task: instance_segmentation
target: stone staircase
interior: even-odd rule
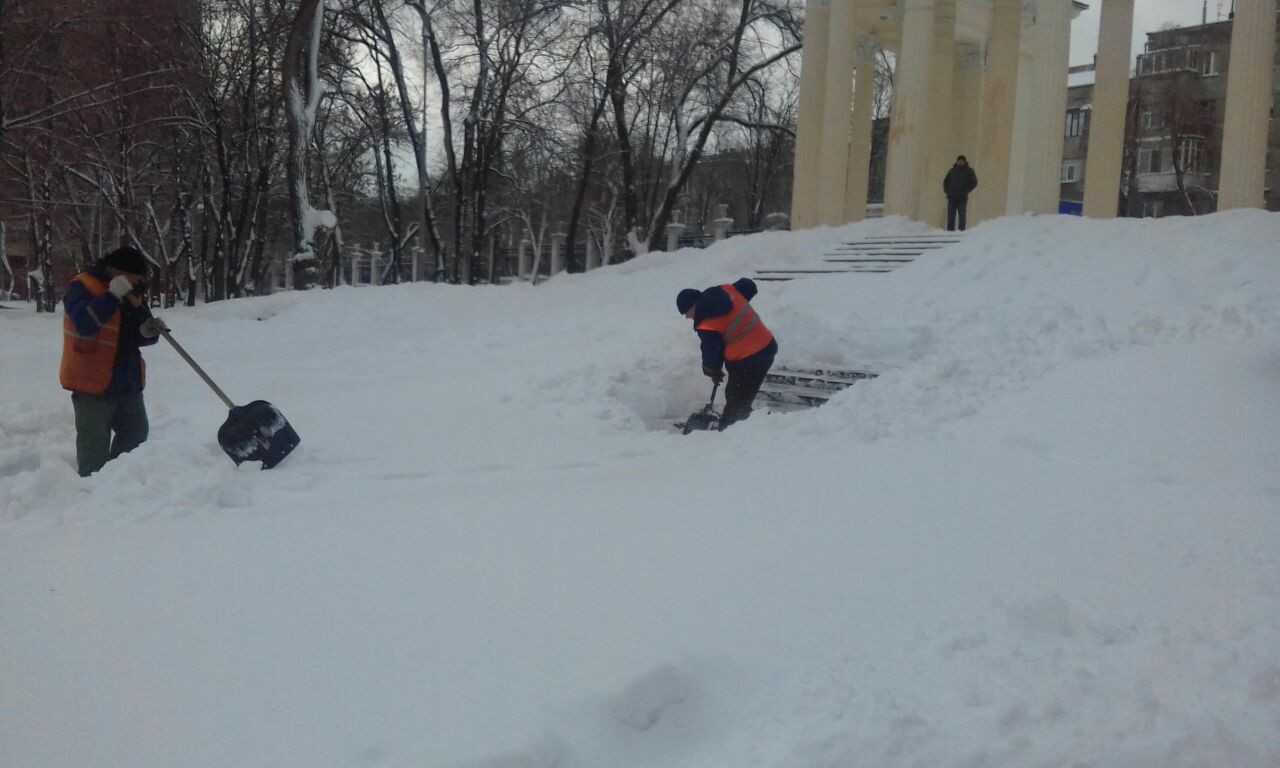
[[[758,281],[788,281],[794,279],[832,274],[859,273],[881,274],[891,272],[912,261],[924,253],[945,248],[962,240],[964,234],[957,232],[938,232],[922,234],[873,237],[841,244],[823,256],[821,264],[810,267],[790,267],[768,268],[757,270],[753,278]]]
[[[829,368],[809,369],[778,366],[769,371],[754,401],[756,406],[775,412],[783,412],[820,406],[828,401],[830,397],[860,381],[875,379],[879,374],[871,371],[834,369]]]

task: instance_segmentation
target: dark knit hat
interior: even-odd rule
[[[702,295],[701,291],[694,289],[684,289],[679,292],[676,299],[677,308],[681,316],[685,314],[695,305]]]
[[[130,274],[145,277],[148,273],[147,263],[142,253],[131,247],[122,247],[107,254],[102,261],[103,267],[112,268]]]

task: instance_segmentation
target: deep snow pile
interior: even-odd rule
[[[783,363],[870,367],[884,372],[811,412],[755,416],[727,433],[678,437],[667,427],[706,398],[692,333],[673,308],[677,289],[732,280],[759,267],[808,261],[840,239],[919,228],[899,221],[735,239],[707,250],[662,254],[540,286],[466,289],[421,285],[281,295],[169,312],[174,332],[235,400],[271,399],[300,431],[303,446],[275,471],[232,467],[213,440],[226,411],[169,349],[148,350],[151,441],[89,480],[75,476],[70,402],[56,386],[60,318],[0,312],[0,765],[27,768],[82,766],[698,767],[1277,766],[1280,749],[1280,216],[1246,212],[1191,220],[1090,222],[1067,218],[1001,219],[895,273],[764,284],[755,304],[781,341]]]

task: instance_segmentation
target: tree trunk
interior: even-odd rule
[[[593,110],[583,150],[582,170],[569,220],[566,243],[567,253],[567,268],[569,272],[579,271],[576,258],[574,257],[578,225],[590,179],[594,158],[598,123],[608,102],[608,94],[606,90],[601,95]],[[585,271],[587,265],[583,264],[581,270]]]
[[[282,78],[287,109],[288,147],[287,179],[293,227],[294,250],[293,263],[295,288],[305,290],[316,286],[318,279],[318,264],[315,252],[315,231],[320,226],[332,226],[330,213],[328,219],[311,207],[308,197],[306,159],[320,93],[318,74],[318,58],[324,11],[323,0],[300,0],[299,9],[292,26],[282,68]]]

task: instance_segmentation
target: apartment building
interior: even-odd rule
[[[1228,20],[1185,27],[1170,28],[1148,33],[1144,51],[1137,56],[1130,82],[1125,135],[1123,170],[1116,198],[1120,215],[1138,217],[1203,214],[1216,211],[1233,21]],[[1061,211],[1078,214],[1082,203],[1093,87],[1092,66],[1074,67],[1069,74],[1068,105],[1064,120],[1064,156],[1061,178]],[[1265,198],[1267,210],[1280,211],[1280,83],[1280,75],[1274,73]],[[1280,70],[1280,45],[1272,66]],[[1276,35],[1280,41],[1280,15]]]

